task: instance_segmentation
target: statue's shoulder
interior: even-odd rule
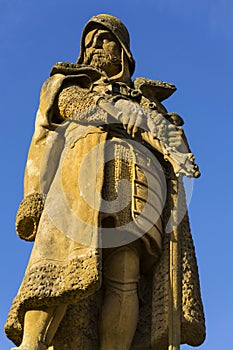
[[[143,96],[144,96],[149,99],[156,99],[160,102],[166,99],[172,95],[176,90],[175,84],[171,84],[163,81],[156,80],[152,80],[147,78],[141,77],[139,77],[134,79],[133,84],[134,84],[134,88],[140,90]]]
[[[56,74],[62,74],[66,76],[69,75],[69,76],[76,75],[87,75],[93,81],[95,81],[99,79],[104,76],[106,76],[107,77],[105,72],[100,69],[96,68],[98,67],[93,67],[89,65],[73,63],[71,62],[57,62],[52,68],[50,73],[50,77]]]

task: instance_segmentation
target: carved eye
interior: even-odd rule
[[[103,44],[104,42],[107,43],[113,41],[115,41],[111,34],[112,33],[103,33],[99,35],[98,39],[102,41]]]

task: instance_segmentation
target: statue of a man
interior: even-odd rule
[[[57,63],[53,68],[49,78],[42,87],[34,134],[29,152],[25,175],[25,197],[19,208],[16,221],[17,232],[21,238],[35,242],[22,284],[12,306],[5,328],[7,336],[22,350],[69,349],[101,350],[158,349],[167,349],[169,338],[170,311],[172,304],[169,270],[171,233],[174,226],[178,226],[180,245],[177,251],[180,268],[176,298],[180,301],[179,319],[182,342],[197,346],[205,340],[205,327],[196,262],[186,209],[182,184],[178,177],[184,175],[198,177],[198,172],[181,126],[183,122],[181,117],[175,113],[168,113],[161,102],[172,94],[176,89],[174,85],[144,78],[130,79],[136,66],[131,52],[128,31],[118,18],[108,15],[99,15],[91,18],[84,29],[81,41],[81,51],[77,63]],[[174,187],[178,182],[180,187]]]

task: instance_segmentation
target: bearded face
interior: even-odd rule
[[[121,60],[117,57],[113,55],[110,53],[108,53],[101,49],[95,49],[97,50],[93,50],[90,54],[89,57],[86,58],[85,63],[104,69],[104,67],[112,65],[119,65],[121,64]]]
[[[107,73],[109,77],[115,75],[120,72],[121,68],[121,48],[119,44],[114,36],[110,31],[101,29],[94,29],[87,34],[85,40],[85,46],[84,63],[90,65],[103,69]]]

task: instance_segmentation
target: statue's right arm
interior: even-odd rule
[[[59,160],[64,144],[63,127],[57,123],[55,116],[56,112],[55,108],[57,96],[62,86],[64,75],[58,74],[46,80],[41,89],[39,108],[36,117],[34,134],[30,146],[25,170],[24,183],[24,198],[19,207],[16,219],[16,226],[17,232],[21,238],[28,240],[34,240],[37,227],[43,208],[45,198],[50,186],[57,168]]]
[[[66,76],[62,74],[55,74],[45,81],[42,87],[40,97],[40,103],[36,118],[34,135],[31,142],[26,165],[24,181],[24,199],[21,203],[17,214],[16,225],[17,231],[20,237],[27,240],[34,240],[36,231],[43,208],[44,202],[58,167],[59,161],[65,142],[64,132],[71,121],[73,115],[84,115],[85,120],[90,113],[80,114],[80,100],[83,108],[84,101],[88,107],[96,104],[92,94],[88,93],[88,89],[81,88],[82,83],[80,75]]]
[[[33,135],[29,150],[25,171],[24,184],[24,195],[25,197],[33,193],[41,193],[45,194],[48,192],[54,173],[57,162],[64,144],[63,135],[63,126],[56,116],[56,99],[62,87],[64,76],[60,74],[57,74],[46,80],[42,87],[40,95],[40,102],[36,117],[34,134]]]

